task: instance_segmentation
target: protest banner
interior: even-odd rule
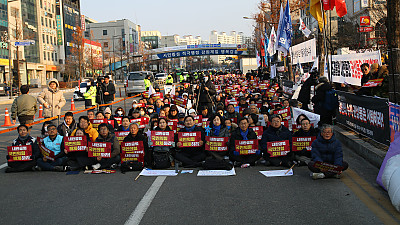
[[[283,140],[285,141],[281,141],[267,142],[267,151],[270,155],[270,157],[275,157],[286,156],[290,151],[289,140]]]
[[[256,134],[257,135],[257,139],[260,140],[261,140],[263,133],[263,127],[261,126],[253,126],[255,127],[251,127]]]
[[[338,174],[342,172],[343,168],[342,166],[335,165],[323,162],[317,161],[318,162],[313,162],[315,163],[311,166],[313,167],[321,170],[321,172],[329,172],[336,173]]]
[[[119,142],[120,146],[126,136],[131,132],[129,131],[118,131],[120,132],[115,132],[115,136]]]
[[[134,142],[122,142],[121,145],[121,151],[120,155],[121,159],[121,163],[128,161],[133,161],[144,162],[144,149],[143,142],[141,141],[136,141]]]
[[[186,108],[187,104],[187,100],[181,97],[177,96],[173,96],[172,101],[172,103],[183,108]]]
[[[290,54],[291,58],[292,57],[291,61],[294,63],[306,63],[313,62],[317,57],[316,43],[316,39],[313,39],[309,40],[293,46],[289,48]]]
[[[114,122],[114,120],[108,120],[107,118],[107,124],[108,122],[111,126],[112,124],[112,127],[115,127]]]
[[[293,137],[292,140],[292,151],[302,151],[304,148],[308,150],[306,151],[311,151],[311,146],[312,142],[317,138],[314,136],[310,137]]]
[[[202,119],[202,115],[197,115],[199,116],[194,116],[194,122],[196,126],[202,127],[203,126]]]
[[[182,148],[187,147],[198,147],[200,146],[201,136],[201,132],[199,131],[195,131],[197,132],[178,132],[178,142],[181,142],[182,144],[181,146]]]
[[[385,145],[390,145],[390,137],[389,114],[389,103],[387,99],[364,96],[360,96],[345,92],[337,91],[339,100],[339,112],[336,117],[338,122],[352,129]]]
[[[279,110],[274,110],[273,113],[276,114],[281,115],[283,119],[283,120],[287,120],[291,119],[291,115],[290,108],[287,108]]]
[[[177,120],[175,121],[169,120],[167,124],[170,128],[175,134],[177,131],[177,127],[178,121]]]
[[[62,139],[64,139],[64,145],[67,152],[82,151],[86,151],[87,145],[87,141],[86,136],[78,136],[68,137],[66,136]]]
[[[23,161],[31,161],[32,151],[32,146],[30,145],[23,145],[21,146],[8,146],[7,149],[7,153],[9,157],[8,162]]]
[[[208,151],[226,151],[228,150],[227,143],[229,141],[229,137],[213,137],[207,136],[206,139],[205,150]]]
[[[317,127],[318,123],[320,120],[320,115],[298,108],[294,107],[292,107],[292,119],[293,117],[292,124],[296,123],[295,122],[295,121],[299,115],[303,114],[307,116],[310,119],[311,123],[312,125],[313,123],[314,127]]]
[[[42,155],[43,155],[44,158],[54,161],[55,160],[55,156],[54,152],[45,147],[41,140],[41,139],[38,138],[38,145]]]
[[[177,131],[178,131],[182,129],[186,127],[182,124],[177,124]]]
[[[159,99],[163,99],[163,93],[159,92],[158,92],[151,94],[151,98],[155,101]]]
[[[151,136],[152,146],[171,146],[174,141],[174,132],[172,131],[151,131]]]
[[[113,118],[117,121],[118,125],[121,125],[122,123],[122,117],[115,117]]]
[[[143,98],[148,99],[149,98],[149,94],[148,91],[144,91],[143,94]]]
[[[362,87],[375,87],[379,85],[380,84],[382,84],[383,80],[383,78],[379,78],[381,79],[377,79],[367,80],[369,81],[365,83]]]
[[[99,125],[103,123],[107,123],[107,119],[91,119],[90,122],[91,123],[93,128],[97,130]]]
[[[141,117],[139,118],[135,118],[130,120],[131,123],[137,123],[139,125],[139,129],[144,129],[148,123],[149,121],[150,120],[146,117]]]
[[[243,155],[256,154],[258,150],[258,140],[256,139],[252,139],[254,140],[235,140],[235,150],[237,153],[238,151],[240,155]]]
[[[294,87],[294,82],[289,80],[283,80],[283,87],[282,85],[283,96],[288,99],[291,99],[293,95],[295,90],[293,89]]]
[[[301,124],[298,124],[292,123],[292,130],[290,130],[294,133],[298,131],[300,128],[301,130]]]
[[[107,142],[90,142],[88,145],[88,157],[98,157],[107,158],[111,158],[111,143]]]
[[[210,118],[202,118],[202,126],[204,129],[207,125],[208,127],[210,123],[211,122],[207,120]]]
[[[274,89],[267,89],[266,94],[266,95],[268,98],[272,98],[276,92],[276,90]]]
[[[400,132],[400,106],[396,104],[394,104],[390,102],[389,105],[389,121],[391,133],[390,136],[391,143],[392,142],[394,141],[394,137],[397,132]]]
[[[363,63],[367,63],[370,65],[374,63],[381,65],[381,56],[380,51],[373,51],[375,52],[358,53],[354,54],[334,55],[326,57],[332,62],[328,65],[331,65],[331,71],[332,81],[338,83],[344,83],[359,86],[361,86],[361,79],[363,74],[361,70],[361,66]],[[328,71],[325,69],[324,76],[328,77]]]

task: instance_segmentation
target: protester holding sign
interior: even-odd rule
[[[165,118],[159,118],[157,122],[157,126],[155,128],[151,133],[151,141],[148,145],[153,146],[153,168],[161,169],[170,167],[171,163],[171,156],[170,158],[171,150],[175,147],[174,136],[174,132],[167,126],[168,122]],[[172,141],[167,141],[170,139]]]
[[[25,161],[26,160],[22,161],[12,160],[9,154],[6,157],[8,162],[8,166],[5,171],[6,173],[15,172],[29,171],[35,168],[36,164],[36,160],[40,157],[40,152],[35,138],[34,138],[29,135],[28,128],[26,125],[19,125],[17,128],[18,133],[18,137],[12,142],[12,146],[31,146],[31,155],[29,156],[29,160]]]
[[[67,168],[65,169],[74,171],[79,170],[86,165],[80,164],[79,158],[87,158],[88,154],[87,155],[87,150],[88,140],[90,140],[89,136],[82,128],[78,128],[74,136],[68,137],[64,137],[64,144],[65,148],[64,151],[68,158],[65,164]]]
[[[129,125],[130,131],[130,133],[124,138],[124,142],[128,142],[141,141],[143,142],[144,152],[144,166],[151,166],[152,162],[152,158],[150,148],[149,150],[148,139],[140,132],[139,131],[139,125],[136,123],[132,123]]]
[[[112,125],[106,122],[108,122],[108,121],[105,117],[104,113],[100,111],[96,113],[96,120],[104,120],[104,121],[99,123],[103,123],[103,122],[107,124],[105,125],[107,125],[109,130],[113,133],[114,133],[114,129],[113,125]]]
[[[175,140],[177,149],[176,148],[175,158],[181,162],[182,162],[183,166],[188,167],[198,167],[202,165],[202,162],[206,157],[204,149],[205,138],[205,134],[203,128],[196,126],[195,121],[193,116],[186,116],[184,120],[184,128],[180,129],[175,136]],[[190,144],[190,146],[197,146],[195,147],[190,147],[185,144]],[[179,138],[180,135],[183,138]]]
[[[128,116],[124,116],[123,118],[122,116],[121,124],[118,128],[117,131],[129,131],[130,118]]]
[[[206,136],[213,137],[229,137],[230,135],[229,131],[225,125],[225,121],[221,115],[217,114],[210,118],[211,123],[210,124],[206,129]],[[228,151],[209,151],[208,153],[214,158],[221,160],[223,160],[224,156],[228,156]],[[224,143],[225,146],[228,143]]]
[[[86,116],[81,116],[79,117],[79,121],[78,128],[84,129],[85,133],[89,135],[91,141],[94,142],[98,136],[98,134],[97,130],[93,128],[91,123],[90,122],[89,118]],[[72,133],[71,136],[74,136],[77,130],[76,128]]]
[[[57,129],[59,134],[62,136],[70,136],[74,129],[75,131],[76,127],[76,124],[74,119],[73,114],[72,112],[67,112],[64,117],[64,121],[63,123],[59,125]]]
[[[340,178],[340,173],[348,168],[348,162],[343,161],[343,157],[342,146],[339,140],[336,139],[333,130],[333,126],[324,124],[321,129],[321,133],[317,138],[312,144],[312,148],[311,152],[312,160],[308,165],[309,169],[313,172],[312,177],[314,179],[319,179],[327,177],[331,177]],[[323,171],[315,166],[316,161],[317,162],[327,163],[336,166],[340,166],[342,170],[338,173],[328,172]]]
[[[244,118],[240,118],[239,122],[239,126],[236,130],[235,129],[231,135],[229,142],[229,146],[228,147],[230,160],[233,162],[235,166],[239,166],[243,164],[249,164],[254,166],[256,161],[262,156],[258,150],[253,154],[240,154],[240,152],[236,147],[235,145],[236,141],[245,140],[254,140],[258,142],[256,133],[252,130],[254,129],[249,128],[249,123],[248,119],[243,117]]]
[[[265,164],[267,165],[291,167],[293,165],[291,149],[292,135],[290,131],[286,127],[281,124],[281,118],[278,114],[271,115],[271,124],[263,133],[262,138],[260,141],[260,148],[263,154],[263,158],[266,160]],[[268,146],[269,143],[270,149]]]
[[[52,124],[51,124],[47,126],[47,131],[48,129],[49,136],[43,139],[43,146],[54,153],[54,159],[49,159],[48,157],[42,156],[44,157],[38,159],[37,162],[38,166],[43,170],[52,171],[56,171],[60,172],[64,171],[63,163],[64,163],[66,159],[64,151],[62,151],[64,148],[63,140],[63,136],[59,135],[58,135],[56,126]]]
[[[293,134],[293,145],[292,150],[294,153],[295,159],[301,163],[298,165],[307,165],[311,160],[311,143],[309,143],[310,148],[309,149],[305,147],[300,151],[295,151],[296,145],[295,147],[294,139],[298,137],[309,137],[313,138],[310,141],[314,139],[318,136],[319,130],[313,127],[312,126],[310,120],[307,118],[303,118],[300,123],[301,123],[301,128]]]

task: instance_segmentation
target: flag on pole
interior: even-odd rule
[[[269,41],[268,38],[266,29],[265,27],[264,36],[264,44],[265,60],[265,65],[267,65],[269,55],[268,53],[268,49],[267,51]]]
[[[347,9],[346,5],[345,0],[323,0],[323,6],[324,10],[333,10],[333,9],[336,5],[336,11],[339,17],[342,17],[347,14]]]
[[[299,30],[301,30],[304,35],[308,38],[311,33],[311,32],[306,26],[302,19],[300,17],[300,21],[299,21],[300,23]]]
[[[284,52],[286,57],[288,51],[291,46],[292,40],[291,41],[293,31],[292,30],[292,25],[290,13],[289,1],[287,1],[287,5],[285,9],[283,17],[278,36],[278,41],[277,39],[278,45],[278,50]]]
[[[309,6],[310,10],[310,14],[318,21],[320,31],[322,31],[324,26],[324,19],[322,18],[325,18],[325,25],[326,23],[326,17],[325,13],[323,16],[321,9],[321,5],[320,0],[310,0]]]
[[[276,42],[276,34],[273,26],[271,32],[270,36],[267,50],[269,55],[272,56],[275,54],[276,50],[275,46]]]
[[[261,63],[261,59],[258,51],[257,50],[256,48],[256,53],[257,67],[260,67]]]
[[[284,14],[282,3],[280,9],[280,14],[279,14],[280,16],[278,24],[278,28],[276,33],[276,37],[275,48],[274,46],[275,50],[278,50],[278,42],[280,37],[281,29],[283,28],[281,28],[283,17],[283,12]]]

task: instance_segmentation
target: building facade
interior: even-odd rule
[[[236,31],[231,31],[230,35],[226,35],[228,34],[226,32],[222,32],[218,33],[217,31],[213,30],[210,34],[209,39],[209,43],[212,44],[243,44],[244,38],[243,34],[242,32],[236,33]],[[233,58],[237,56],[229,55],[219,55],[217,56],[211,56],[211,59],[216,63],[221,64],[225,62],[226,62],[226,58]]]
[[[150,49],[155,49],[161,47],[161,33],[158,31],[142,31],[141,34],[141,41],[145,43],[149,46]]]

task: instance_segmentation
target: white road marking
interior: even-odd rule
[[[166,178],[166,176],[160,176],[155,179],[155,180],[151,186],[141,200],[137,206],[134,211],[130,216],[129,218],[125,223],[125,225],[138,225],[146,212],[151,203],[158,191],[162,185]]]
[[[7,167],[7,163],[3,163],[5,164],[0,165],[0,169],[2,169],[6,167]]]

